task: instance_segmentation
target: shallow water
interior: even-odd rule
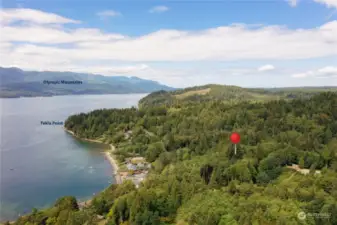
[[[21,215],[31,211],[33,207],[40,208],[50,206],[58,198],[65,195],[72,195],[81,200],[85,200],[114,182],[111,165],[101,152],[107,146],[84,142],[74,138],[63,130],[63,126],[57,125],[41,125],[41,121],[64,121],[69,115],[101,108],[123,108],[136,106],[138,102],[146,94],[133,94],[131,95],[93,95],[26,98],[8,99],[0,99],[1,107],[1,137],[0,142],[1,146],[0,171],[0,217],[1,221],[14,219]]]

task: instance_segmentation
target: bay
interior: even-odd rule
[[[64,131],[62,125],[42,125],[41,121],[63,121],[70,115],[102,108],[126,108],[137,105],[139,100],[147,94],[129,94],[127,95],[91,95],[63,96],[28,98],[0,99],[1,108],[0,171],[0,221],[12,220],[23,214],[28,213],[34,208],[43,208],[52,205],[58,197],[69,195],[75,196],[80,200],[85,200],[115,182],[112,173],[112,168],[102,152],[107,146],[80,141]]]

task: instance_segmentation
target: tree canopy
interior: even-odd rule
[[[140,109],[103,109],[71,116],[65,121],[65,127],[74,132],[78,137],[97,139],[117,145],[117,153],[121,158],[133,155],[142,155],[152,164],[152,168],[146,180],[137,188],[130,182],[111,186],[95,197],[89,207],[79,210],[71,199],[60,199],[53,208],[35,212],[17,220],[14,224],[98,224],[102,222],[112,225],[143,225],[162,224],[225,225],[257,224],[270,225],[313,224],[330,225],[337,224],[337,94],[333,92],[325,92],[306,98],[296,98],[292,100],[274,100],[262,102],[248,101],[229,102],[220,98],[210,98],[204,101],[183,100],[167,102],[163,104],[153,104],[145,98]],[[237,154],[234,154],[234,147],[230,142],[229,137],[232,131],[240,133],[241,141],[237,146]],[[297,164],[303,169],[310,169],[311,173],[304,175],[289,168],[293,164]],[[298,212],[304,212],[308,215],[304,220],[298,217]],[[315,174],[315,170],[320,170],[321,174]],[[329,215],[324,218],[316,215]],[[104,216],[100,220],[97,215]],[[167,94],[163,91],[162,97]]]

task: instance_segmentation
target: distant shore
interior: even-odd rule
[[[3,95],[0,91],[0,99],[9,99],[28,98],[46,98],[62,96],[85,96],[90,95],[94,96],[105,95],[135,95],[148,94],[151,92],[137,92],[113,93],[93,93],[75,94],[59,94],[41,95],[18,95],[20,96],[14,95]]]

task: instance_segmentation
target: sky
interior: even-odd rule
[[[164,84],[179,88],[213,83],[251,87],[336,86],[337,82],[337,0],[173,0],[169,1],[151,0],[2,0],[0,12],[0,67],[18,67],[25,70],[48,71],[67,71],[99,74],[109,76],[136,76],[141,78],[154,80]]]

